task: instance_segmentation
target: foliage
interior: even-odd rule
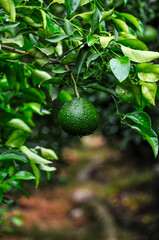
[[[110,8],[107,2],[97,0],[93,1],[83,0],[26,1],[18,0],[4,0],[0,2],[1,9],[0,14],[1,48],[0,53],[1,82],[0,80],[0,106],[1,116],[0,120],[1,130],[0,180],[1,202],[3,198],[3,193],[8,191],[13,187],[20,189],[27,195],[19,183],[20,180],[36,180],[36,186],[38,186],[40,176],[39,169],[46,171],[54,171],[55,167],[48,167],[51,163],[50,159],[57,159],[56,154],[52,150],[39,147],[35,149],[31,149],[26,141],[35,125],[33,121],[33,114],[38,114],[42,117],[52,112],[49,102],[58,98],[64,103],[73,96],[69,94],[70,89],[74,88],[77,96],[79,91],[81,95],[89,89],[94,89],[94,91],[101,91],[111,96],[114,102],[122,123],[127,125],[142,135],[143,139],[147,140],[151,146],[156,157],[158,153],[158,140],[157,135],[151,128],[151,119],[144,110],[145,107],[155,106],[156,97],[158,90],[157,82],[159,77],[159,65],[154,62],[159,56],[158,52],[149,51],[147,46],[141,41],[137,39],[136,31],[143,35],[144,29],[142,22],[134,16],[128,13],[120,12],[115,10],[114,5]],[[118,108],[123,101],[133,104],[135,110],[130,113],[120,113]],[[32,170],[33,174],[27,171],[28,165]],[[128,1],[124,1],[125,6]],[[40,154],[36,150],[40,150]]]

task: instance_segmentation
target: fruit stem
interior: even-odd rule
[[[75,93],[78,98],[80,98],[80,96],[78,92],[76,82],[72,73],[73,72],[70,73],[74,86]],[[68,66],[66,64],[65,66],[67,70],[70,70]]]

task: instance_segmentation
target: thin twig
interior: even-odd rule
[[[17,49],[14,48],[9,46],[3,45],[1,45],[1,49],[3,49],[14,52],[15,53],[22,54],[26,54],[26,51],[21,50]]]
[[[76,96],[79,98],[80,96],[78,92],[76,82],[72,73],[71,71],[70,73],[71,77],[74,84],[74,88]],[[66,64],[65,66],[67,70],[70,70],[68,66]]]
[[[5,45],[1,45],[1,49],[3,49],[14,52],[14,53],[23,54],[30,54],[26,51],[21,50]],[[49,61],[54,62],[61,62],[57,59],[49,58]]]

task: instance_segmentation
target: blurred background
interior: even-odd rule
[[[97,131],[92,135],[81,138],[70,136],[61,131],[57,124],[54,110],[52,115],[41,117],[40,121],[35,115],[36,128],[33,132],[30,138],[33,147],[39,145],[49,148],[53,148],[59,156],[59,160],[56,163],[58,171],[52,174],[49,182],[46,175],[42,175],[42,181],[37,191],[33,183],[26,184],[25,189],[29,192],[30,196],[29,200],[24,196],[14,190],[12,198],[16,200],[9,203],[9,212],[5,206],[1,209],[1,230],[3,234],[2,240],[64,240],[90,240],[94,239],[103,240],[159,240],[159,208],[158,204],[159,198],[159,157],[154,159],[152,151],[148,143],[143,141],[141,137],[134,131],[120,124],[120,120],[117,115],[114,103],[110,97],[104,93],[98,93],[93,90],[89,90],[83,94],[96,106],[101,118],[100,125]],[[131,13],[141,20],[145,26],[145,37],[137,36],[147,44],[150,50],[159,51],[159,5],[157,0],[128,0],[126,8],[123,8],[123,0],[114,0],[115,6],[117,10]],[[159,135],[159,111],[157,107],[150,109],[145,109],[151,117],[153,125],[152,127]],[[63,6],[57,3],[52,5],[53,10],[56,16],[61,16],[64,12]],[[121,112],[132,110],[132,106],[124,102],[120,107]],[[110,7],[112,3],[108,0],[104,2]],[[56,101],[53,102],[53,110],[56,109]]]

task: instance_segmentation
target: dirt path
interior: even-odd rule
[[[45,185],[37,190],[32,190],[30,194],[30,199],[28,200],[25,196],[21,196],[18,202],[18,207],[10,213],[15,216],[20,216],[23,220],[23,226],[18,228],[16,236],[11,235],[3,237],[3,240],[41,240],[39,239],[49,240],[53,239],[62,240],[64,236],[66,240],[87,240],[92,239],[107,240],[124,240],[128,239],[135,240],[141,240],[137,235],[126,231],[118,227],[110,206],[115,207],[118,202],[118,193],[120,193],[122,187],[125,187],[129,184],[127,180],[134,176],[135,170],[123,162],[121,154],[118,150],[112,149],[108,147],[107,143],[103,140],[101,136],[97,136],[92,139],[88,137],[84,138],[82,144],[75,148],[64,148],[62,154],[62,158],[67,162],[67,167],[61,168],[58,177],[59,184],[55,186],[53,179],[51,184],[47,186]],[[121,200],[126,199],[124,204],[136,211],[138,208],[138,200],[131,200],[127,194],[126,197],[122,197]]]

